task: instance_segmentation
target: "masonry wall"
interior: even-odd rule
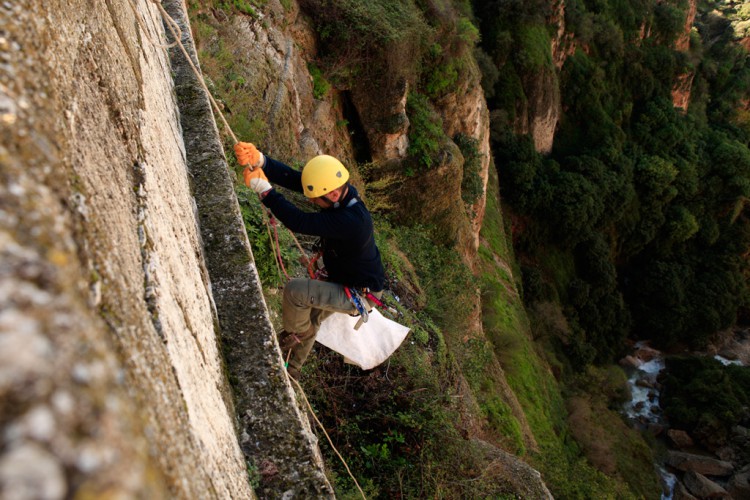
[[[317,456],[316,443],[294,402],[294,395],[285,378],[218,139],[206,99],[189,84],[178,83],[183,106],[192,102],[193,111],[178,107],[173,77],[181,72],[163,49],[164,29],[158,9],[152,1],[28,1],[0,3],[0,431],[0,498],[62,498],[80,495],[160,498],[253,498],[247,469],[277,471],[261,480],[261,497],[296,489],[329,495],[319,461],[311,460],[305,483],[272,437],[285,431],[278,441],[299,454]],[[178,18],[184,5],[178,1],[164,3]],[[206,213],[223,214],[217,227]],[[219,186],[219,191],[208,194],[202,188]],[[189,28],[183,25],[186,43],[190,45]],[[228,274],[217,274],[222,262]],[[234,397],[227,375],[233,379]]]

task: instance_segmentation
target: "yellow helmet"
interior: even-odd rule
[[[326,194],[345,184],[349,178],[349,173],[342,163],[337,159],[328,155],[320,155],[309,160],[302,170],[301,180],[305,196],[309,198],[316,198]]]

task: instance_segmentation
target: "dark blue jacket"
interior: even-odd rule
[[[385,275],[380,254],[375,242],[373,224],[371,216],[354,187],[349,184],[347,194],[334,207],[313,213],[303,211],[284,198],[278,191],[272,189],[262,201],[284,225],[294,232],[302,234],[318,236],[321,238],[323,257],[329,280],[333,282],[356,288],[368,288],[375,292],[384,289]],[[291,190],[302,193],[301,172],[293,169],[282,162],[266,157],[264,171],[269,181]]]

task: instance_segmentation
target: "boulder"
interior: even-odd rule
[[[716,456],[721,460],[729,462],[736,462],[737,458],[737,454],[735,449],[731,446],[723,446],[715,451]]]
[[[670,429],[667,431],[667,435],[673,444],[677,447],[681,449],[692,447],[694,443],[691,437],[685,431],[676,429]]]
[[[638,379],[635,384],[639,387],[647,388],[648,389],[653,389],[654,387],[654,383],[646,379]]]
[[[697,500],[695,496],[692,495],[682,483],[678,481],[675,486],[672,498],[674,500]]]
[[[652,348],[647,345],[641,345],[636,351],[635,355],[642,363],[648,362],[660,356],[660,352],[657,350]]]
[[[624,368],[637,368],[640,366],[640,362],[635,357],[631,355],[627,355],[619,361],[619,364]]]
[[[699,473],[688,471],[683,478],[683,482],[686,488],[695,496],[701,498],[729,498],[729,493],[723,488]]]
[[[666,463],[670,466],[683,471],[688,471],[711,476],[727,476],[732,473],[733,467],[731,463],[706,456],[692,454],[684,452],[674,451],[668,451]]]
[[[727,486],[727,489],[732,498],[739,499],[750,498],[750,466],[747,466],[735,474],[730,480]]]

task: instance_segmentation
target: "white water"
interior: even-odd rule
[[[636,343],[635,348],[635,358],[637,362],[637,366],[629,371],[628,384],[631,394],[631,399],[625,405],[624,410],[626,415],[638,426],[646,426],[650,424],[662,424],[662,415],[660,407],[660,396],[657,378],[659,374],[665,367],[664,359],[654,351],[649,352],[652,359],[646,361],[639,358],[638,354],[641,349],[649,349],[644,343]],[[660,500],[672,500],[676,477],[658,465],[658,470],[662,479],[663,489]]]
[[[631,393],[631,400],[626,403],[625,410],[626,415],[630,418],[644,424],[661,422],[661,412],[659,404],[659,394],[657,380],[658,375],[664,367],[664,361],[660,358],[655,358],[647,362],[643,362],[629,374],[628,383]]]
[[[659,466],[658,470],[661,476],[663,483],[663,491],[661,496],[661,500],[672,500],[674,492],[674,488],[677,481],[677,477],[673,474],[669,472],[663,467]]]
[[[742,362],[738,360],[730,360],[719,355],[715,355],[714,358],[725,366],[732,365],[743,366]]]

